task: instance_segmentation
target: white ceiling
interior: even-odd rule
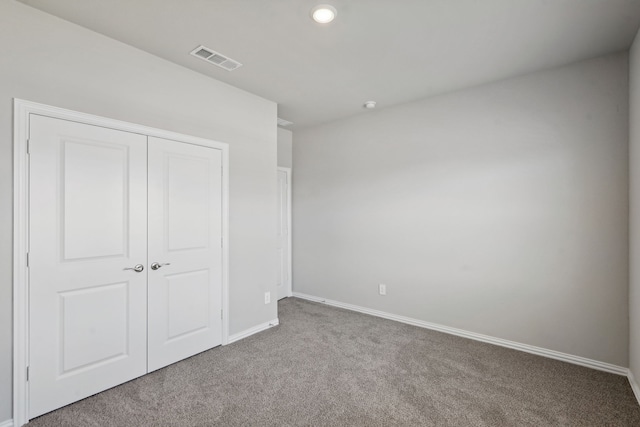
[[[294,122],[294,129],[365,113],[362,104],[374,99],[381,108],[463,88],[627,49],[640,25],[640,0],[21,0],[25,3],[209,76],[277,102],[280,117]],[[201,44],[245,64],[236,71],[229,72],[189,55],[190,51]],[[309,12],[317,3],[330,3],[338,9],[337,19],[329,25],[320,25],[310,19]]]

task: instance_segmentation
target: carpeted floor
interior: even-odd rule
[[[219,347],[30,421],[30,427],[53,426],[439,426],[640,426],[640,409],[626,378],[487,344],[293,298],[279,301],[280,326],[224,347]]]

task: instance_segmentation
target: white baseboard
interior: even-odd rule
[[[599,370],[624,376],[627,376],[629,371],[627,368],[595,360],[534,346],[454,328],[407,317],[388,313],[359,306],[340,302],[301,293],[294,292],[292,296],[304,299],[379,317],[449,334],[471,339],[533,354],[566,362]]]
[[[0,422],[0,427],[14,427],[13,420],[14,419],[10,419],[3,422]]]
[[[640,385],[637,383],[632,371],[629,369],[628,375],[628,379],[632,389],[639,404],[640,404]]]
[[[274,319],[274,320],[258,325],[236,334],[230,335],[227,344],[230,344],[240,340],[248,337],[254,334],[258,333],[275,326],[279,325],[279,318]]]

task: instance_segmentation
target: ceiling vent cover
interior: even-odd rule
[[[224,69],[228,71],[232,71],[242,66],[242,64],[221,54],[201,45],[189,53],[192,55],[215,65]]]
[[[277,122],[278,126],[280,126],[284,127],[289,126],[293,124],[293,122],[285,120],[281,118],[277,118]]]

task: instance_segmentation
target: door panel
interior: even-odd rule
[[[149,270],[149,294],[148,367],[152,371],[221,344],[222,226],[222,159],[220,150],[149,137],[149,187],[148,191],[149,209],[149,263],[167,264],[156,270]]]
[[[164,191],[165,208],[167,212],[167,221],[166,228],[167,238],[166,243],[168,252],[199,249],[206,249],[209,245],[209,213],[211,201],[209,191],[209,173],[212,173],[209,158],[187,157],[167,154],[165,160],[166,187]],[[174,146],[176,150],[194,146],[182,144]]]
[[[125,209],[127,205],[128,177],[127,165],[128,147],[122,145],[104,144],[94,141],[67,140],[61,142],[62,164],[64,168],[61,192],[63,216],[63,244],[64,248],[63,259],[67,261],[82,259],[115,256],[120,257],[125,256],[127,251],[126,237],[128,215]],[[86,221],[91,217],[94,221]]]
[[[208,270],[201,270],[164,276],[165,285],[168,290],[168,304],[167,309],[168,327],[167,340],[170,341],[188,334],[202,331],[208,327],[209,319],[209,303],[210,299],[209,290],[210,279]]]
[[[128,351],[127,332],[129,328],[127,313],[129,286],[127,282],[88,287],[59,293],[60,301],[60,321],[62,325],[61,348],[62,359],[61,374],[65,375],[77,370],[105,364],[126,355]]]
[[[30,121],[30,242],[29,257],[30,271],[30,417],[34,417],[129,380],[146,373],[146,322],[147,284],[146,271],[141,273],[124,269],[138,264],[146,264],[147,183],[146,174],[146,136],[62,120],[32,115]]]

